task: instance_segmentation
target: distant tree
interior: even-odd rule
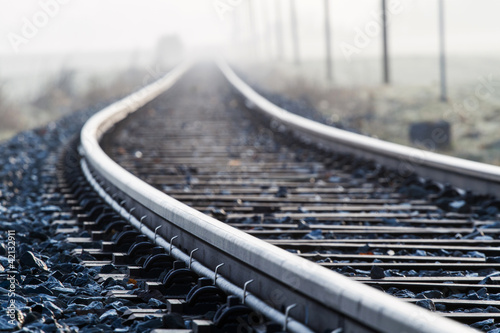
[[[135,91],[144,85],[145,78],[149,79],[149,74],[139,68],[131,66],[127,69],[115,74],[115,77],[107,83],[103,83],[102,77],[98,75],[89,78],[85,89],[80,94],[79,98],[83,106],[91,105],[111,101],[111,100],[125,96]]]
[[[5,82],[0,80],[0,139],[2,139],[12,132],[18,131],[24,121],[23,116],[20,112],[17,112],[16,108],[9,102],[5,92]]]
[[[52,112],[56,111],[60,114],[65,114],[73,105],[74,99],[77,94],[74,81],[75,77],[75,71],[71,69],[63,68],[56,76],[48,80],[41,92],[36,96],[32,102],[32,105],[39,109],[45,110],[49,110]]]
[[[129,67],[111,74],[107,72],[94,74],[84,85],[75,78],[82,78],[82,73],[65,67],[47,80],[34,98],[27,100],[19,100],[14,104],[8,98],[5,87],[5,82],[0,79],[0,141],[4,140],[18,132],[26,129],[41,126],[46,123],[74,111],[87,109],[91,107],[100,107],[139,89],[145,84],[157,78],[155,73],[162,74],[156,67],[142,68],[132,63]]]

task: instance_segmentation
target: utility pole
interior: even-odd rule
[[[383,81],[386,85],[390,83],[389,65],[388,52],[387,23],[387,21],[386,0],[381,0],[382,2],[382,28],[383,34],[382,32],[383,52]]]
[[[282,27],[281,28],[282,21],[282,16],[281,11],[280,0],[274,0],[275,2],[275,7],[276,23],[275,21],[276,29],[276,36],[277,56],[278,60],[282,60],[283,58],[283,48]]]
[[[263,36],[262,34],[263,43],[267,48],[267,52],[269,56],[269,59],[272,59],[273,52],[271,31],[270,26],[270,21],[271,23],[269,8],[268,4],[268,0],[265,0],[261,2],[262,8],[262,15],[264,23]]]
[[[300,51],[299,46],[298,29],[298,25],[296,11],[296,5],[295,0],[290,0],[290,8],[291,26],[292,38],[293,46],[294,58],[294,62],[296,65],[300,65]]]
[[[332,82],[333,80],[332,66],[331,43],[330,20],[330,11],[329,0],[324,0],[324,8],[325,18],[324,16],[325,24],[325,29],[326,61],[327,77],[328,81]]]
[[[249,42],[251,50],[250,50],[253,56],[253,57],[255,61],[258,55],[258,41],[256,27],[252,2],[248,0],[249,25],[250,29],[249,37]]]
[[[239,21],[236,15],[237,14],[235,14],[231,16],[232,23],[232,27],[231,32],[232,32],[231,37],[232,44],[231,51],[231,55],[237,59],[241,56],[239,52],[237,51],[240,49],[238,37],[240,32],[240,26]]]
[[[439,22],[439,38],[440,60],[440,70],[441,90],[441,94],[440,99],[443,103],[448,101],[447,93],[446,74],[445,44],[445,32],[444,9],[444,0],[438,0]]]

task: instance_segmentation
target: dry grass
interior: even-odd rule
[[[333,85],[321,80],[307,79],[298,71],[284,65],[265,66],[243,67],[239,69],[254,84],[268,91],[281,94],[291,99],[305,98],[332,123],[340,122],[345,126],[380,139],[411,146],[409,139],[409,127],[412,122],[449,120],[451,127],[451,148],[441,153],[487,163],[500,165],[500,132],[497,127],[500,120],[500,99],[492,95],[485,98],[478,98],[476,94],[477,82],[464,86],[450,88],[450,100],[445,103],[439,101],[438,86],[367,86],[345,87]]]
[[[44,125],[74,111],[86,109],[111,101],[126,95],[142,86],[144,82],[154,79],[146,71],[134,68],[130,68],[119,73],[114,74],[114,78],[105,80],[100,76],[91,77],[83,87],[78,87],[75,78],[77,74],[74,70],[63,69],[56,75],[48,79],[44,87],[36,97],[14,103],[8,99],[0,81],[0,141],[6,140],[21,131]]]

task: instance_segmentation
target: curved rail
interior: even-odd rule
[[[240,79],[224,61],[218,61],[219,67],[231,84],[260,111],[269,117],[276,120],[298,134],[323,144],[327,147],[377,161],[384,165],[397,169],[402,176],[415,172],[422,176],[432,178],[444,182],[448,182],[464,189],[468,189],[481,193],[497,194],[500,190],[500,167],[430,152],[384,141],[324,125],[291,113],[273,104],[260,95]]]
[[[293,332],[308,332],[306,325],[318,331],[343,327],[345,332],[474,332],[467,327],[439,316],[424,309],[404,302],[287,252],[230,227],[177,201],[132,175],[112,160],[104,153],[99,144],[103,134],[128,115],[170,88],[189,68],[189,64],[183,64],[158,81],[130,96],[106,108],[91,118],[81,131],[81,153],[92,171],[112,192],[127,196],[138,207],[134,213],[149,216],[139,224],[139,230],[146,226],[151,232],[158,230],[158,236],[167,239],[179,234],[180,248],[191,250],[198,247],[202,250],[195,253],[195,259],[212,270],[223,261],[227,266],[219,271],[222,277],[217,278],[217,285],[222,288],[224,284],[243,286],[246,281],[252,278],[261,282],[250,284],[249,292],[262,300],[271,301],[276,309],[283,309],[294,303],[300,305],[290,313],[293,318],[288,321],[288,329]],[[246,86],[245,97],[252,99],[259,108],[270,109],[277,117],[285,112],[266,101]],[[241,87],[242,83],[226,65],[220,66],[233,84]],[[314,124],[299,117],[288,117],[308,125],[308,131],[312,133]],[[252,307],[262,310],[266,303],[256,301]],[[325,139],[328,135],[323,127],[318,135]],[[271,297],[277,293],[282,297]],[[286,125],[292,124],[289,118]],[[170,244],[162,239],[161,243]],[[135,220],[136,227],[139,222]]]

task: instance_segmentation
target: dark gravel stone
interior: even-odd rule
[[[130,330],[124,326],[122,320],[119,318],[118,318],[112,322],[111,325],[114,330],[112,331],[116,332],[120,331],[121,332],[127,332]]]
[[[133,293],[137,295],[137,296],[145,302],[149,302],[150,298],[154,298],[161,301],[165,299],[165,296],[159,291],[154,289],[152,290],[145,291],[143,290],[138,290]]]
[[[485,310],[485,312],[492,313],[500,313],[500,309],[499,309],[496,307],[492,306],[488,306]]]
[[[50,318],[54,318],[55,316],[54,312],[43,304],[37,304],[31,308],[32,313],[33,312],[36,312],[42,314],[45,319]]]
[[[384,224],[395,226],[399,224],[398,220],[394,218],[383,218],[382,221]]]
[[[44,286],[51,289],[56,288],[64,288],[64,286],[59,280],[52,276],[49,276],[46,282],[43,283]]]
[[[474,291],[470,292],[467,296],[466,299],[471,300],[478,300],[483,299],[475,292]]]
[[[416,298],[422,298],[426,299],[431,298],[443,298],[443,293],[437,290],[429,290],[420,293],[416,295]]]
[[[493,257],[487,257],[486,260],[487,263],[500,263],[500,256],[497,256]]]
[[[407,272],[407,276],[418,276],[418,274],[415,270],[411,270]]]
[[[288,193],[288,189],[286,187],[282,186],[281,185],[278,189],[277,193],[274,195],[279,198],[283,198],[287,197]]]
[[[37,276],[29,275],[24,279],[23,284],[28,285],[36,285],[41,284],[46,281],[45,276]]]
[[[185,329],[186,327],[184,321],[184,320],[180,314],[175,313],[171,313],[163,316],[162,320],[164,329],[165,328],[174,329]]]
[[[41,285],[39,286],[34,286],[28,285],[23,287],[23,292],[25,295],[34,294],[39,294],[54,295],[54,294],[51,290],[46,287]]]
[[[55,287],[51,289],[54,293],[55,294],[59,294],[57,295],[64,294],[72,294],[76,292],[76,289],[63,287]]]
[[[36,268],[44,271],[48,271],[48,267],[44,261],[36,257],[33,252],[29,251],[25,252],[20,258],[20,263],[23,267],[27,267]]]
[[[52,269],[58,270],[60,273],[64,274],[75,273],[83,271],[85,269],[84,266],[78,264],[72,263],[63,263],[61,264],[57,264],[52,266]],[[64,276],[60,278],[64,279]]]
[[[82,327],[85,325],[91,324],[95,324],[96,320],[96,316],[92,314],[88,314],[88,315],[77,316],[65,319],[63,319],[60,321],[69,326],[77,326]]]
[[[47,205],[49,206],[45,206],[40,209],[42,213],[43,212],[46,213],[50,213],[61,212],[61,208],[57,206],[53,205]]]
[[[492,277],[487,277],[485,278],[478,283],[480,285],[494,284],[492,279],[490,278]]]
[[[404,186],[399,189],[399,192],[409,198],[418,199],[423,199],[427,197],[429,193],[421,186],[413,184],[412,184],[408,186]]]
[[[476,308],[466,309],[465,312],[470,313],[484,313],[484,310],[482,308],[474,307]]]
[[[149,318],[146,315],[145,322],[138,323],[135,327],[137,332],[145,332],[151,330],[149,329],[161,328],[163,325],[162,319],[153,317]]]
[[[467,255],[471,257],[478,258],[484,258],[486,257],[484,253],[476,251],[470,251],[466,253],[468,254]]]
[[[40,239],[38,240],[44,241],[48,239],[48,236],[44,233],[36,231],[30,231],[29,234],[29,238],[36,239]]]
[[[102,302],[98,301],[92,301],[90,304],[83,308],[83,310],[100,310],[104,308],[104,306]]]
[[[19,325],[17,321],[12,322],[11,318],[5,315],[1,315],[3,316],[0,316],[0,331],[3,332],[8,332],[19,328]]]
[[[419,250],[415,250],[414,255],[417,256],[427,256],[427,255],[426,251],[418,249]]]
[[[82,274],[73,281],[73,285],[78,286],[84,286],[90,283],[90,278],[88,274]]]
[[[399,291],[394,294],[396,297],[405,298],[416,298],[415,294],[408,290],[404,289],[400,291]]]
[[[118,270],[117,269],[114,265],[111,264],[108,264],[101,267],[100,273],[105,274],[109,274]]]
[[[95,261],[96,259],[96,258],[92,256],[92,255],[85,251],[82,251],[81,255],[78,256],[79,259],[83,261]]]
[[[385,273],[384,269],[379,266],[372,266],[370,273],[370,278],[375,279],[382,279],[385,277]]]
[[[446,312],[445,311],[447,310],[446,305],[442,304],[438,304],[440,303],[436,304],[435,305],[436,311]]]
[[[42,315],[40,313],[36,312],[29,312],[25,317],[24,325],[27,325],[33,322],[35,322],[41,319],[42,317]]]
[[[490,228],[495,229],[500,228],[500,222],[496,222],[486,225],[481,226],[480,229],[492,229]]]
[[[148,302],[148,306],[149,305],[154,308],[166,308],[166,304],[165,303],[160,301],[155,298],[150,298]]]
[[[484,288],[482,288],[477,291],[477,295],[482,298],[487,298],[488,294],[488,293],[487,289],[483,287]]]
[[[436,311],[436,307],[433,301],[429,299],[424,299],[416,302],[416,305],[422,307],[431,311]]]
[[[46,308],[52,312],[56,318],[60,318],[63,312],[63,310],[53,303],[49,301],[42,302],[45,307]]]
[[[95,301],[105,302],[105,297],[87,297],[77,296],[75,297],[71,297],[69,301],[69,303],[73,303],[78,304],[88,305]]]
[[[311,229],[309,225],[303,220],[299,220],[297,223],[297,229],[300,230],[307,230]]]
[[[116,310],[114,309],[112,309],[105,312],[99,317],[99,321],[102,322],[103,322],[116,319],[117,317],[118,319],[118,314]]]
[[[322,230],[318,229],[315,229],[308,234],[303,237],[303,239],[307,239],[314,240],[324,239],[324,237],[322,233]]]
[[[56,270],[52,270],[54,271],[50,274],[50,277],[54,277],[56,279],[60,281],[60,279],[61,279],[63,275],[60,271]]]
[[[494,323],[494,319],[489,319],[481,321],[471,324],[470,326],[473,328],[477,328],[482,329],[484,326],[489,325],[493,325]]]

